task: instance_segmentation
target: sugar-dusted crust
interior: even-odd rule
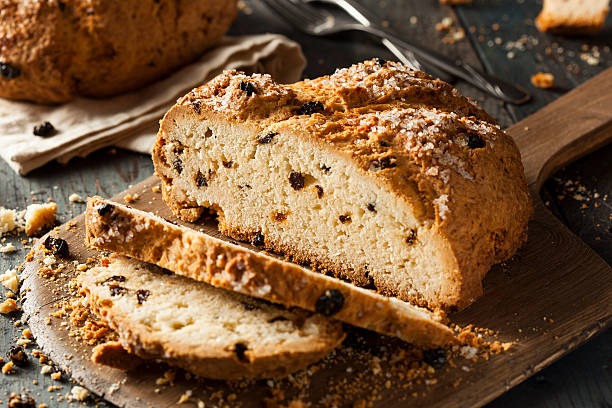
[[[542,31],[568,35],[590,35],[595,34],[601,30],[606,19],[609,9],[609,0],[597,0],[593,1],[577,0],[544,0],[542,11],[540,12],[535,21],[537,28]]]
[[[135,89],[171,73],[176,69],[198,58],[205,50],[218,41],[228,28],[236,15],[237,0],[218,1],[214,0],[184,1],[95,0],[84,2],[72,0],[27,1],[15,0],[3,0],[0,12],[0,63],[10,65],[0,78],[0,97],[44,103],[60,103],[68,101],[78,95],[98,97],[108,96]]]
[[[86,241],[88,245],[112,251],[158,265],[175,273],[227,289],[288,306],[295,306],[312,311],[317,311],[317,302],[328,290],[337,290],[342,294],[343,306],[332,317],[350,324],[401,338],[406,341],[425,346],[439,346],[454,342],[453,332],[441,322],[443,317],[396,299],[384,297],[376,293],[312,271],[293,263],[283,261],[261,252],[257,252],[194,230],[175,225],[152,214],[129,208],[99,197],[88,198],[86,214]]]
[[[314,254],[314,249],[295,239],[291,242],[265,237],[268,248],[285,252],[298,261],[309,262],[362,285],[372,281],[383,293],[433,308],[451,310],[465,308],[482,294],[482,279],[493,264],[506,260],[525,242],[528,221],[533,211],[519,151],[512,139],[473,101],[464,97],[450,85],[397,63],[374,60],[339,70],[332,75],[288,85],[277,84],[268,76],[226,72],[180,99],[162,121],[153,155],[157,175],[162,179],[164,199],[174,213],[186,220],[196,219],[203,207],[210,207],[218,213],[220,231],[239,238],[250,237],[257,232],[228,215],[223,203],[211,201],[206,192],[186,189],[183,176],[173,169],[171,154],[180,154],[181,148],[172,152],[168,146],[176,146],[181,127],[193,128],[200,122],[247,134],[246,129],[256,134],[279,133],[285,138],[293,138],[295,144],[316,146],[315,150],[351,169],[351,175],[365,181],[364,187],[376,186],[381,194],[393,196],[395,202],[386,208],[401,214],[395,218],[398,225],[408,219],[419,232],[417,245],[429,245],[438,265],[430,270],[439,277],[416,286],[402,285],[391,269],[368,275],[367,263],[331,254]],[[323,109],[300,114],[301,109],[313,102],[321,102]],[[195,157],[183,156],[184,163],[197,163]],[[245,92],[247,82],[252,85],[254,92]],[[207,135],[194,135],[200,138],[205,141]],[[356,238],[350,245],[359,245]]]
[[[206,378],[225,379],[282,377],[322,358],[341,343],[345,337],[340,323],[298,309],[290,310],[186,278],[166,273],[156,266],[113,255],[108,265],[91,269],[79,275],[77,279],[86,295],[89,306],[118,333],[122,348],[144,359],[160,359]]]

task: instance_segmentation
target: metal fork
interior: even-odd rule
[[[387,37],[394,43],[412,52],[425,62],[461,78],[482,90],[502,100],[515,104],[521,104],[527,102],[531,98],[530,94],[521,88],[490,75],[479,71],[473,67],[460,61],[453,61],[440,54],[405,41],[387,32],[383,32],[375,27],[354,23],[347,23],[337,22],[331,13],[324,10],[315,9],[299,0],[261,0],[294,26],[308,34],[316,36],[325,36],[348,31],[364,31],[380,37]]]
[[[446,72],[434,67],[428,66],[424,67],[411,51],[407,50],[403,50],[386,37],[382,37],[379,41],[389,50],[404,64],[414,69],[426,72],[446,82],[453,82],[456,78]],[[371,26],[386,32],[386,30],[376,21],[380,20],[354,0],[302,0],[308,3],[324,3],[334,5],[343,10],[358,22],[365,26]]]

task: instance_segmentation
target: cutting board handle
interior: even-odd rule
[[[567,164],[603,146],[612,140],[612,68],[609,68],[527,118],[509,128],[508,132],[516,141],[520,149],[528,183],[533,191],[538,191],[547,178],[557,170]]]

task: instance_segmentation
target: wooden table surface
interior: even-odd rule
[[[612,64],[612,19],[608,18],[605,28],[599,35],[589,38],[565,38],[539,33],[532,23],[540,7],[539,1],[510,0],[476,0],[472,5],[452,8],[438,4],[436,0],[360,0],[406,38],[465,61],[529,89],[535,98],[523,106],[507,106],[464,83],[456,83],[463,93],[478,100],[504,127],[523,118]],[[4,162],[0,162],[0,206],[24,209],[32,200],[45,201],[50,198],[59,205],[59,221],[66,221],[84,210],[84,205],[68,201],[69,194],[112,196],[152,174],[153,166],[148,156],[107,148],[84,159],[75,159],[67,165],[49,164],[25,177],[17,176]],[[612,330],[608,330],[489,404],[490,407],[612,407]],[[612,197],[608,197],[612,189],[612,146],[608,145],[560,171],[547,181],[541,193],[547,204],[564,223],[608,262],[612,264]],[[336,68],[373,57],[394,58],[374,40],[358,33],[322,39],[305,36],[280,20],[257,0],[249,0],[231,30],[231,34],[280,32],[301,43],[309,63],[304,76],[311,78],[332,72]],[[69,379],[54,380],[40,373],[41,365],[30,357],[30,363],[13,375],[0,377],[0,406],[5,406],[9,393],[28,390],[37,401],[52,407],[75,406],[62,398],[73,386]],[[0,355],[4,356],[25,326],[17,326],[19,318],[1,316],[0,321]],[[19,237],[6,240],[13,243],[19,251],[9,254],[0,254],[0,272],[20,264],[27,251]],[[542,71],[554,73],[557,86],[554,90],[535,89],[530,83],[531,74]],[[444,41],[446,33],[434,27],[445,18],[450,18],[454,29],[464,28],[466,37],[451,44]],[[93,398],[88,398],[86,406],[111,406]],[[49,393],[49,386],[62,387]]]

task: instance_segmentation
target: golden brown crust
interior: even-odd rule
[[[88,198],[86,217],[86,241],[88,245],[116,252],[158,265],[175,273],[227,289],[288,306],[294,306],[313,311],[319,311],[316,306],[320,298],[329,290],[339,290],[343,299],[343,305],[332,317],[350,324],[401,338],[406,341],[425,346],[450,344],[455,340],[452,331],[441,323],[442,317],[396,299],[383,297],[375,293],[308,270],[298,265],[276,259],[269,255],[226,242],[203,233],[174,225],[153,215],[131,209],[98,197]],[[103,210],[103,215],[97,210],[111,204]]]
[[[454,283],[444,296],[427,305],[449,310],[466,307],[482,294],[481,280],[493,264],[508,259],[526,240],[527,223],[533,210],[518,149],[510,137],[498,127],[494,120],[475,103],[459,94],[451,85],[396,63],[374,60],[336,71],[333,75],[287,85],[276,84],[267,76],[227,72],[189,93],[170,110],[162,122],[153,154],[156,172],[163,181],[164,200],[179,217],[182,208],[196,208],[198,203],[178,198],[171,179],[162,175],[161,169],[168,166],[164,159],[163,147],[174,122],[186,117],[206,117],[247,125],[259,131],[280,131],[315,143],[321,148],[352,160],[373,182],[394,193],[400,201],[409,206],[419,222],[437,231],[446,272]],[[365,271],[344,271],[341,264],[330,268],[339,276],[349,276],[358,283]],[[229,234],[248,234],[253,231],[243,231],[220,214],[221,226]],[[324,109],[312,114],[299,114],[299,109],[309,102],[322,102]],[[376,282],[379,289],[407,300],[421,302],[419,299]],[[250,96],[241,89],[241,82],[253,84],[255,92]],[[311,256],[294,251],[290,254],[298,259],[316,262]]]
[[[3,0],[0,12],[0,63],[7,64],[15,75],[0,75],[0,97],[44,103],[60,103],[69,101],[78,95],[104,97],[139,88],[164,76],[199,57],[204,51],[219,40],[234,19],[237,11],[237,4],[235,0],[221,2],[212,0],[192,1],[163,0],[157,1],[120,1],[96,0],[85,2],[70,0],[33,1]]]
[[[117,340],[113,342],[109,342],[97,345],[92,351],[91,361],[95,363],[126,371],[133,369],[145,362],[142,359],[135,355],[128,352]]]

